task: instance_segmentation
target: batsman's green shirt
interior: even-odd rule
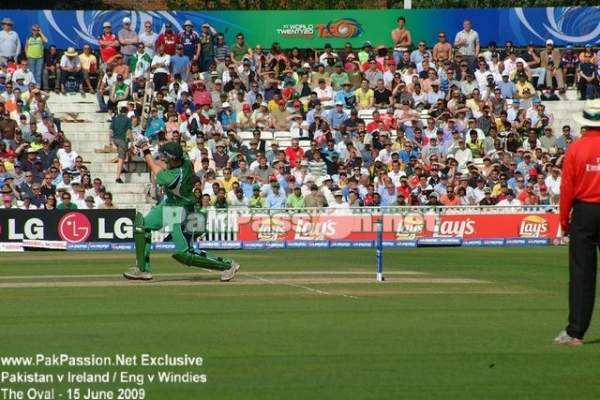
[[[183,163],[180,167],[170,168],[160,171],[156,177],[156,183],[162,186],[167,197],[167,205],[178,206],[183,206],[194,205],[196,201],[193,192],[193,187],[191,178],[194,173],[194,167],[188,159],[184,159]]]

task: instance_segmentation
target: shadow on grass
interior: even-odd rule
[[[164,283],[173,283],[182,282],[180,283],[189,282],[194,282],[198,283],[203,282],[211,283],[216,282],[220,282],[220,276],[215,276],[200,275],[196,276],[193,276],[181,278],[177,278],[169,279],[168,278],[162,279],[155,279],[149,283],[157,283],[155,284]]]
[[[600,338],[596,338],[596,339],[589,341],[584,341],[584,344],[587,345],[595,345],[600,344]]]

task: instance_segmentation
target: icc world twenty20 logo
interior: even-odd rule
[[[328,23],[306,24],[285,24],[276,30],[278,35],[284,38],[303,38],[307,39],[320,38],[333,38],[350,39],[359,37],[365,32],[360,22],[355,19],[350,18],[334,19]]]
[[[321,38],[326,38],[330,37],[335,38],[344,38],[349,39],[358,37],[362,35],[363,29],[359,21],[351,18],[346,18],[342,19],[337,19],[325,24],[314,24],[317,31],[317,36]]]

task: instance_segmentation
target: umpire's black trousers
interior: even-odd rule
[[[569,295],[569,323],[566,330],[571,337],[582,339],[590,324],[594,306],[596,294],[597,256],[600,245],[600,204],[588,203],[576,200],[573,207],[570,229],[569,265],[570,272]]]

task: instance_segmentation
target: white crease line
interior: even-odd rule
[[[263,278],[259,276],[246,273],[244,273],[240,275],[242,275],[251,277],[259,280],[265,282],[272,284],[280,284],[298,288],[303,289],[325,295],[334,295],[331,293],[312,288],[306,286],[288,283],[280,282],[278,282]],[[357,296],[349,295],[342,295],[342,297],[353,298],[358,298]]]

